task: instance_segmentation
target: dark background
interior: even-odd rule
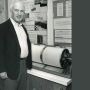
[[[73,38],[73,76],[72,74],[73,79],[73,83],[72,90],[90,90],[90,13],[89,15],[90,9],[89,11],[90,6],[90,2],[87,2],[87,0],[75,0],[71,1],[73,2],[73,26],[72,24],[73,28],[72,26],[73,30],[73,36],[72,34]]]

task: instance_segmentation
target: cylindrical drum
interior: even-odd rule
[[[66,53],[63,52],[66,52],[64,51],[68,49],[57,47],[46,47],[45,50],[44,50],[42,55],[43,59],[43,63],[49,65],[57,67],[61,67],[62,69],[62,65],[61,63],[62,57],[63,59],[65,55],[61,55]],[[69,52],[68,51],[68,53],[69,53]]]
[[[40,63],[42,63],[40,56],[42,52],[45,47],[45,45],[38,45],[32,44],[32,61]]]

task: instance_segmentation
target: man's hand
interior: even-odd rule
[[[6,72],[2,72],[1,74],[0,72],[0,77],[3,79],[9,78],[7,76],[7,73]]]

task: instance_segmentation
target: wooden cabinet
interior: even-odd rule
[[[71,84],[67,86],[65,86],[60,84],[54,83],[56,82],[51,82],[51,81],[40,78],[32,75],[28,74],[27,86],[27,90],[71,90],[71,86],[73,86]]]
[[[32,68],[32,69],[27,71],[28,75],[27,76],[27,90],[71,90],[72,89],[71,85],[72,87],[71,83],[72,85],[72,79],[64,77],[63,77],[59,75],[52,74],[47,72]]]

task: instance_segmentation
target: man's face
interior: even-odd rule
[[[22,21],[24,18],[25,13],[24,6],[20,3],[15,3],[12,9],[12,20],[13,18],[15,22],[16,21],[18,23],[22,22]]]

